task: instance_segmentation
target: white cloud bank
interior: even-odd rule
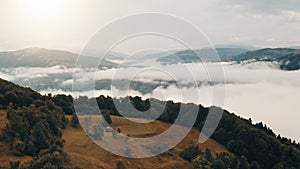
[[[222,63],[226,79],[225,90],[226,93],[224,103],[222,107],[236,114],[246,118],[251,118],[255,122],[262,121],[272,128],[275,132],[294,139],[300,142],[300,136],[298,130],[300,126],[299,122],[300,116],[299,102],[300,96],[300,71],[284,71],[277,69],[277,65],[263,62],[255,62],[257,63],[240,64]],[[214,89],[224,87],[222,83],[212,86],[202,86],[198,89],[187,87],[183,87],[180,91],[176,86],[172,85],[166,88],[158,88],[151,94],[142,95],[140,92],[132,90],[124,91],[114,89],[114,93],[110,90],[104,90],[80,92],[68,92],[58,89],[51,89],[40,91],[42,93],[51,93],[55,94],[62,93],[73,94],[74,96],[85,95],[91,96],[106,95],[112,95],[117,93],[119,97],[123,97],[129,94],[134,95],[142,96],[146,98],[152,97],[164,100],[171,100],[183,102],[188,102],[199,103],[208,106],[212,104],[212,93]],[[177,81],[181,81],[185,83],[193,82],[193,76],[189,75],[188,69],[192,70],[196,79],[200,81],[209,81],[209,77],[205,69],[201,63],[193,63],[184,65],[180,64],[174,65],[163,65],[149,63],[148,66],[159,68],[175,76]],[[60,74],[73,72],[73,70],[57,66],[43,69],[41,68],[20,68],[13,70],[1,70],[0,77],[12,81],[19,79],[33,77],[37,78],[39,74],[48,75],[57,73]],[[172,76],[155,69],[155,71],[143,71],[134,78],[144,82],[150,82],[157,79],[166,80],[172,80]],[[116,71],[126,72],[122,75],[138,72],[144,68],[133,67],[128,68],[113,69],[96,72],[96,79],[109,79],[115,76]],[[95,78],[93,71],[80,70],[79,77],[83,80]],[[214,71],[215,68],[219,68],[220,65],[213,63],[206,63],[210,70]],[[182,97],[184,96],[194,96],[197,89],[199,94],[199,98],[195,97]],[[67,79],[64,83],[69,85],[72,83],[72,79]],[[216,81],[222,81],[222,78],[215,78]],[[142,66],[147,66],[144,62]]]

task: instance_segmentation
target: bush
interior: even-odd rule
[[[77,128],[79,124],[79,122],[78,118],[76,114],[73,114],[71,120],[71,125],[73,128]]]
[[[116,169],[126,169],[125,165],[120,161],[118,161],[116,165]]]
[[[197,157],[198,155],[202,154],[202,153],[198,146],[196,146],[192,144],[193,145],[191,145],[183,150],[179,155],[181,155],[179,156],[186,160],[191,161]]]

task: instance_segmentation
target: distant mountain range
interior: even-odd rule
[[[59,65],[65,66],[70,68],[75,66],[78,56],[78,54],[72,53],[67,51],[57,50],[51,50],[40,48],[26,48],[28,49],[16,50],[18,51],[4,52],[0,52],[0,67],[8,68],[11,67],[49,67]],[[98,58],[87,56],[85,56],[80,58],[80,64],[83,64],[78,66],[92,66],[95,64],[95,60],[97,61]],[[118,66],[118,64],[112,62],[107,60],[104,60],[102,64],[99,66],[102,68],[106,67],[109,68]]]
[[[247,49],[237,48],[217,48],[215,49],[202,49],[191,51],[193,50],[187,50],[179,51],[173,54],[163,57],[157,59],[157,61],[161,62],[165,64],[187,63],[202,62],[216,62],[220,61],[225,62],[234,62],[238,63],[247,61],[250,62],[264,61],[267,62],[278,62],[282,70],[296,70],[300,69],[300,49],[292,48],[267,48],[249,51]]]
[[[247,60],[262,61],[280,61],[284,57],[291,54],[298,54],[300,53],[300,49],[284,48],[264,48],[266,49],[262,49],[251,51],[246,52],[236,56],[232,57],[231,61],[238,61],[238,62]]]
[[[230,59],[234,56],[241,54],[249,50],[241,48],[217,48],[215,49],[205,49],[191,50],[187,50],[179,51],[173,54],[163,57],[157,59],[157,61],[169,64],[182,63],[204,62],[212,62],[225,61]]]
[[[282,70],[298,70],[300,67],[300,49],[292,48],[267,48],[255,50],[250,50],[247,48],[217,48],[215,49],[208,48],[204,49],[170,51],[166,52],[160,52],[142,55],[132,56],[128,58],[139,61],[146,60],[150,60],[165,64],[189,63],[204,62],[233,62],[240,63],[245,61],[250,62],[262,61],[269,62],[277,62]],[[51,50],[40,48],[28,48],[20,50],[7,52],[0,52],[0,67],[4,68],[23,67],[50,67],[60,65],[70,68],[74,67],[77,61],[78,66],[85,67],[99,67],[101,69],[107,69],[119,67],[118,61],[121,61],[127,57],[127,55],[120,53],[113,53],[113,52],[104,59],[99,66],[98,65],[99,58],[88,56],[82,56],[78,61],[78,54],[60,50]]]

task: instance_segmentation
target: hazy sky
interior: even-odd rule
[[[114,0],[0,0],[0,51],[7,50],[14,50],[29,47],[40,47],[80,51],[86,42],[102,27],[115,20],[129,15],[147,12],[156,12],[165,13],[181,17],[195,25],[203,31],[214,44],[229,44],[250,45],[260,47],[270,47],[299,45],[300,35],[299,31],[300,25],[300,1],[296,0],[248,0],[214,0],[206,1],[192,0],[188,1],[160,0],[143,1],[125,0],[120,1]]]

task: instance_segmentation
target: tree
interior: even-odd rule
[[[71,126],[75,128],[77,128],[79,124],[79,122],[78,118],[76,114],[73,114],[71,120]]]
[[[226,169],[226,167],[224,163],[221,159],[216,159],[213,163],[212,167],[215,169]]]
[[[108,125],[111,125],[112,123],[112,119],[111,119],[109,111],[102,111],[102,114],[104,119]],[[108,127],[104,122],[103,125],[103,126]]]
[[[72,166],[69,161],[65,152],[59,147],[54,145],[55,146],[52,146],[48,149],[42,150],[38,155],[30,164],[28,167],[29,169],[44,168],[61,168],[76,169],[80,168],[76,166]]]
[[[260,168],[259,164],[255,161],[252,161],[250,167],[252,169],[260,169]]]
[[[129,147],[125,147],[124,154],[126,157],[131,157],[131,148]]]
[[[102,129],[101,125],[94,124],[92,127],[93,131],[91,134],[92,138],[96,140],[101,140],[103,136],[104,132],[103,127]]]
[[[16,103],[17,101],[17,94],[16,96],[15,92],[11,91],[7,91],[4,96],[4,100],[6,103],[6,105],[10,103],[11,102],[12,103]]]
[[[12,150],[19,154],[25,154],[29,155],[36,156],[41,150],[49,148],[50,145],[54,144],[63,147],[62,135],[62,131],[61,131],[64,126],[63,120],[64,116],[60,109],[52,102],[47,101],[42,104],[38,104],[38,106],[32,104],[28,107],[21,107],[16,110],[12,108],[9,114],[9,122],[5,128],[6,141],[10,143]]]
[[[16,161],[11,161],[10,164],[10,169],[19,169],[20,163],[20,161],[14,162]]]
[[[120,161],[118,161],[116,165],[116,169],[126,169],[125,165]]]
[[[75,111],[73,103],[73,99],[71,95],[65,96],[67,95],[62,94],[61,95],[57,95],[52,98],[52,100],[54,103],[62,108],[64,113],[70,115],[75,113]]]
[[[204,155],[207,161],[208,160],[210,162],[214,161],[213,160],[213,158],[210,150],[208,149],[207,148]]]
[[[234,156],[232,160],[231,168],[233,169],[237,169],[238,168],[239,160],[237,156]]]
[[[25,146],[24,142],[18,139],[16,140],[15,140],[12,146],[12,148],[14,155],[19,156],[25,155],[23,153],[25,150]]]
[[[191,161],[197,157],[198,155],[202,154],[202,153],[198,146],[196,145],[191,144],[191,145],[186,148],[179,154],[180,156],[181,157],[186,160]]]
[[[239,167],[237,168],[242,169],[250,169],[250,165],[246,157],[244,156],[243,155],[240,159]]]

